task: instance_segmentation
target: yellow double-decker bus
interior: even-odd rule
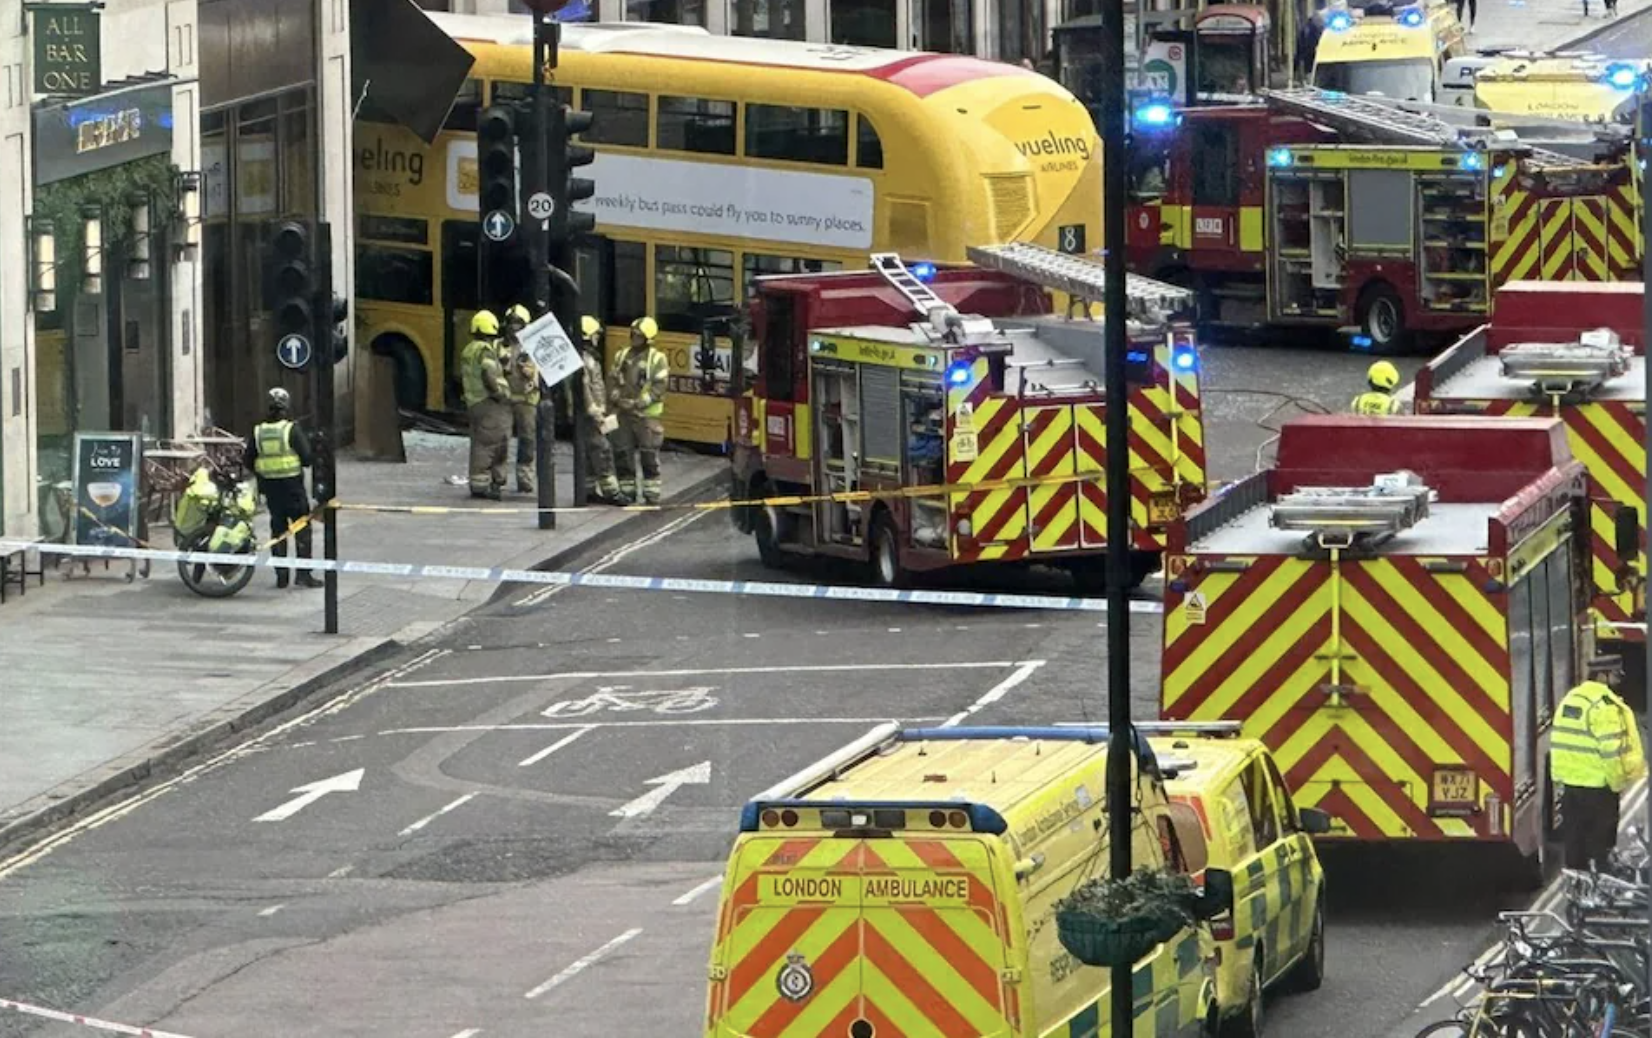
[[[895,251],[912,260],[963,262],[966,246],[1026,240],[1076,254],[1100,247],[1100,148],[1093,122],[1082,104],[1053,80],[1016,66],[967,57],[709,35],[703,29],[649,24],[565,26],[554,83],[563,102],[595,115],[585,140],[598,154],[588,170],[597,195],[582,205],[597,216],[596,234],[579,247],[575,266],[585,309],[611,329],[610,348],[618,348],[632,319],[653,314],[673,371],[665,426],[673,440],[721,446],[729,437],[729,346],[701,350],[699,336],[704,321],[734,312],[754,276],[864,267],[871,252]],[[433,21],[476,56],[472,74],[433,147],[393,124],[357,122],[356,171],[358,339],[396,362],[398,398],[404,407],[438,411],[454,408],[455,358],[477,300],[478,217],[475,125],[483,106],[524,96],[531,77],[531,23],[527,17],[431,14]]]

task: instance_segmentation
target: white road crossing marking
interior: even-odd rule
[[[279,904],[262,909],[258,914],[261,917],[271,917],[278,913],[284,906],[284,904]]]
[[[602,960],[643,932],[641,928],[633,928],[619,935],[597,949],[578,960],[543,983],[526,993],[524,997],[532,1000],[556,988]]]
[[[718,887],[723,881],[723,875],[719,874],[691,889],[671,902],[672,906],[686,906],[702,895]]]
[[[336,879],[341,879],[347,877],[354,871],[354,864],[349,864],[336,869],[330,873],[327,878]]]
[[[527,767],[539,762],[575,741],[592,730],[592,726],[584,726],[570,733],[548,747],[533,754],[519,762],[519,767]]]
[[[80,836],[122,818],[148,803],[219,768],[264,749],[286,734],[343,711],[392,683],[395,678],[409,674],[449,654],[447,649],[432,649],[397,667],[247,741],[125,800],[94,812],[45,840],[0,863],[0,880],[41,859]]]
[[[633,553],[660,542],[711,512],[707,510],[691,512],[668,523],[652,533],[615,549],[588,567],[578,572],[584,574],[596,574],[608,569]],[[514,601],[513,605],[520,607],[537,605],[572,585],[555,585],[539,589]]]
[[[786,665],[646,671],[590,671],[558,672],[534,675],[515,674],[486,677],[432,679],[420,681],[394,682],[393,688],[429,688],[470,686],[495,683],[538,682],[557,680],[582,680],[677,677],[715,675],[749,675],[910,670],[995,669],[1018,666],[1017,661],[984,661],[976,662],[872,663],[812,665]]]
[[[409,836],[420,831],[438,818],[452,811],[475,798],[476,794],[472,793],[463,795],[431,814],[411,824],[399,832],[399,836]]]
[[[1001,699],[1045,664],[1046,660],[1030,660],[1019,663],[1015,670],[964,710],[943,722],[941,727],[953,727]]]
[[[474,1038],[482,1033],[482,1029],[478,1028],[469,1028],[456,1033],[452,1038]]]

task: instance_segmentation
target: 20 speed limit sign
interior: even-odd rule
[[[547,219],[553,214],[555,207],[553,199],[548,193],[538,192],[529,197],[527,207],[529,215],[533,218],[542,220]]]

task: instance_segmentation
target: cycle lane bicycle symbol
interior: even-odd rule
[[[549,718],[585,717],[604,712],[622,713],[648,711],[663,715],[676,715],[702,712],[718,705],[719,699],[710,693],[716,690],[710,686],[699,686],[681,689],[633,691],[627,686],[603,686],[587,697],[554,703],[542,711],[542,716]]]

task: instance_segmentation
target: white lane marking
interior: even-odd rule
[[[907,670],[997,669],[1019,665],[1015,661],[983,661],[977,662],[878,663],[814,665],[779,665],[769,666],[662,670],[598,671],[559,672],[533,675],[515,674],[486,677],[437,679],[394,683],[395,688],[421,688],[454,687],[513,682],[540,682],[556,680],[585,680],[623,678],[644,678],[719,675],[762,675],[782,673],[812,673]]]
[[[1620,835],[1639,820],[1641,806],[1648,794],[1647,779],[1643,778],[1629,789],[1622,801],[1618,831]],[[1448,994],[1458,1001],[1478,984],[1465,970],[1448,981],[1419,1004],[1416,1008],[1423,1009]],[[1529,911],[1540,912],[1550,911],[1558,905],[1563,892],[1563,877],[1557,877],[1535,900]],[[1482,967],[1503,951],[1504,943],[1500,941],[1490,946],[1473,961],[1472,968]]]
[[[747,639],[757,639],[761,637],[761,633],[744,633],[743,637]]]
[[[1046,660],[1030,660],[1019,663],[1014,671],[1002,680],[963,711],[953,716],[942,723],[941,727],[953,727],[990,705],[1000,700],[1010,691],[1022,683],[1038,669],[1045,665]]]
[[[891,627],[887,629],[887,633],[894,634],[901,633],[902,628],[898,627]]]
[[[412,835],[418,832],[440,817],[452,811],[475,798],[477,794],[472,793],[461,796],[429,815],[416,821],[400,831],[398,835],[403,837]]]
[[[566,731],[577,728],[607,729],[714,726],[844,725],[879,725],[894,722],[912,724],[940,722],[940,717],[880,718],[794,718],[667,719],[587,723],[511,723],[488,725],[427,726],[387,729],[377,733],[382,736],[409,734],[448,734],[474,732],[543,731]]]
[[[619,935],[597,949],[578,960],[543,983],[526,993],[524,997],[528,999],[536,998],[568,981],[604,958],[642,933],[642,928],[633,928]]]
[[[333,879],[341,879],[350,875],[353,871],[355,866],[352,864],[347,864],[329,873],[328,878]]]
[[[452,1038],[473,1038],[482,1033],[482,1029],[478,1028],[469,1028],[456,1033]]]
[[[702,895],[718,887],[723,881],[724,875],[720,874],[703,882],[672,901],[672,906],[686,906]]]
[[[705,516],[711,514],[710,510],[691,512],[669,522],[656,531],[616,548],[592,564],[579,572],[583,574],[593,574],[601,572],[620,562],[629,555],[658,543]],[[551,585],[537,590],[516,600],[512,604],[519,607],[536,605],[574,585]]]
[[[642,818],[651,814],[679,789],[686,785],[707,785],[710,781],[710,760],[699,763],[646,780],[644,784],[655,787],[644,794],[609,812],[610,816],[622,818]]]
[[[222,753],[128,799],[92,813],[31,848],[0,862],[0,880],[41,859],[80,836],[126,816],[146,804],[227,764],[263,749],[270,743],[289,732],[344,710],[403,676],[449,654],[447,649],[432,649],[408,662],[246,742],[228,749]]]
[[[284,906],[284,904],[279,904],[262,909],[258,914],[261,917],[271,917],[278,913]]]
[[[254,822],[280,822],[291,818],[308,806],[333,793],[359,791],[365,769],[359,768],[346,773],[294,787],[290,792],[299,794],[286,802],[254,818]]]
[[[527,767],[539,762],[575,741],[592,730],[591,726],[584,726],[572,732],[546,748],[535,753],[519,762],[519,767]]]

